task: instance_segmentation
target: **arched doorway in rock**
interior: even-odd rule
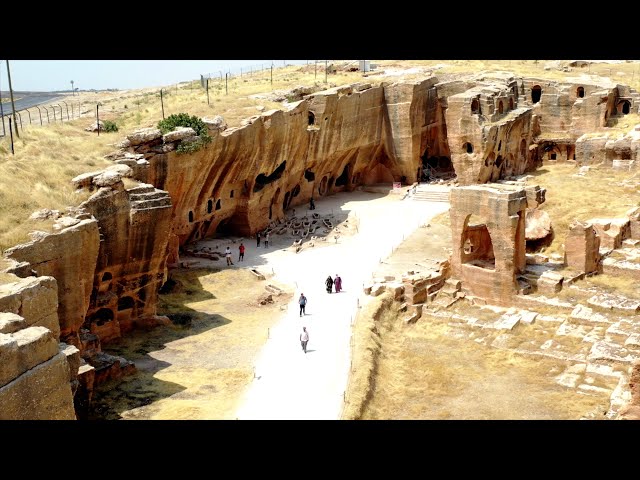
[[[321,195],[325,195],[327,191],[327,186],[328,178],[325,174],[322,179],[318,188],[318,194]]]
[[[450,158],[445,156],[428,156],[428,149],[422,157],[422,180],[427,182],[439,180],[448,180],[456,177],[455,169]]]
[[[498,105],[498,112],[499,114],[503,114],[503,111],[504,109],[502,100],[499,100]]]
[[[108,322],[113,321],[115,317],[113,311],[108,308],[101,308],[92,315],[91,314],[90,321],[91,323],[95,323],[97,326],[101,326]]]
[[[479,216],[470,214],[466,217],[463,228],[460,246],[462,250],[461,255],[461,260],[463,264],[468,264],[485,269],[491,270],[495,270],[495,256],[492,239],[487,226]]]
[[[462,148],[465,152],[469,154],[473,153],[473,147],[472,143],[468,142],[465,142],[462,147]]]
[[[585,87],[579,86],[576,91],[576,96],[579,98],[584,98],[585,93],[584,88]]]
[[[480,104],[478,99],[477,98],[473,98],[471,104],[471,113],[474,114],[480,114]]]
[[[514,109],[514,101],[512,97],[510,97],[509,100],[509,109],[510,111]]]
[[[531,99],[532,103],[537,103],[541,100],[542,90],[540,85],[536,85],[532,87],[531,92]]]
[[[620,110],[622,114],[626,115],[630,113],[631,107],[631,103],[627,100],[623,100],[621,103],[621,108]]]
[[[347,164],[344,168],[342,173],[335,181],[335,186],[338,187],[348,185],[349,176],[350,176],[351,165]]]
[[[315,124],[315,114],[311,111],[309,111],[308,114],[308,125],[311,126]]]

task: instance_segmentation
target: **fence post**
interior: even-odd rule
[[[161,104],[163,120],[165,119],[164,109],[163,102],[163,92],[161,88],[160,90],[160,94]]]
[[[35,107],[38,109],[39,113],[40,122],[41,126],[43,125],[41,113],[40,107],[38,106]]]
[[[22,120],[21,121],[21,116],[20,112],[16,112],[18,111],[14,112],[18,115],[18,117],[20,124],[20,129],[24,130],[23,129]],[[16,125],[16,131],[18,131],[17,128],[17,122]]]
[[[28,109],[24,110],[28,113],[29,121],[30,126],[32,122],[31,119],[30,113]]]
[[[68,121],[70,120],[69,117],[68,105],[66,105],[68,104],[64,101],[61,102],[64,103],[66,108],[67,117]],[[62,114],[62,109],[61,112]]]
[[[48,110],[46,106],[41,107],[44,108],[47,114],[48,125],[49,123],[50,125],[50,119]]]
[[[226,93],[224,94],[228,95],[228,73],[225,73],[225,89]]]
[[[15,156],[13,138],[12,123],[12,119],[11,117],[7,117],[9,118],[9,129],[10,133],[11,149],[12,154],[14,154]]]
[[[51,106],[54,116],[54,124],[57,119],[54,106],[52,104]]]
[[[97,104],[96,107],[96,118],[97,132],[98,137],[100,133],[99,113],[99,104]]]

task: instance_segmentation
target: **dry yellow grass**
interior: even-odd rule
[[[75,206],[89,197],[86,193],[76,193],[69,182],[74,176],[91,171],[99,170],[112,164],[102,157],[114,149],[113,145],[138,128],[154,126],[163,118],[158,88],[117,92],[83,93],[76,99],[83,102],[86,116],[63,124],[28,125],[15,140],[15,155],[11,154],[9,137],[0,140],[0,253],[10,247],[29,240],[28,233],[33,230],[47,230],[51,225],[27,220],[33,211],[43,208],[63,210],[68,206]],[[163,89],[164,116],[183,112],[200,117],[222,115],[230,127],[238,126],[242,119],[261,113],[256,106],[263,106],[266,110],[283,108],[281,104],[261,99],[250,99],[249,95],[289,89],[299,85],[313,85],[316,81],[313,70],[308,67],[293,66],[274,70],[272,86],[269,71],[231,78],[226,95],[223,81],[212,79],[209,93],[210,105],[207,104],[207,95],[197,82],[186,82],[175,87]],[[100,103],[100,119],[114,121],[119,127],[119,132],[98,134],[83,131],[85,127],[95,122],[95,104]],[[338,85],[362,80],[362,74],[355,72],[340,72],[328,76],[329,82]],[[317,84],[324,89],[324,75],[318,75]]]
[[[546,253],[564,253],[563,246],[570,224],[575,220],[585,221],[594,218],[621,218],[631,207],[640,204],[640,193],[637,186],[621,183],[626,180],[636,180],[640,182],[640,175],[636,172],[618,171],[607,167],[593,168],[588,171],[585,176],[574,176],[578,169],[572,164],[561,164],[553,165],[549,164],[531,173],[535,178],[529,183],[536,183],[547,189],[546,194],[546,201],[539,208],[546,211],[550,216],[555,235],[554,239],[550,246],[542,250]]]
[[[544,358],[531,358],[505,350],[494,349],[477,343],[470,338],[458,338],[452,335],[451,328],[445,322],[425,317],[412,326],[404,326],[398,317],[382,314],[377,328],[380,333],[381,350],[377,355],[377,373],[374,383],[384,388],[375,388],[360,417],[353,417],[364,419],[576,419],[587,416],[601,419],[608,408],[608,398],[578,395],[571,389],[564,388],[555,382],[555,377],[566,368],[565,362]],[[572,345],[578,340],[568,337],[565,341]]]
[[[138,371],[125,379],[102,385],[94,398],[96,402],[95,418],[110,419],[232,419],[246,388],[253,379],[253,368],[255,358],[268,336],[268,329],[277,322],[282,314],[280,307],[291,300],[292,295],[288,293],[274,298],[275,303],[262,306],[258,304],[258,297],[265,293],[264,284],[246,269],[228,269],[218,270],[195,269],[173,271],[172,279],[178,282],[175,293],[161,295],[158,308],[159,314],[180,314],[186,321],[184,325],[157,327],[149,331],[132,332],[117,342],[103,347],[105,351],[135,361]]]

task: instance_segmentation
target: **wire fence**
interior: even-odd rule
[[[44,105],[37,105],[16,111],[14,116],[10,103],[3,103],[3,113],[1,117],[0,133],[0,137],[5,137],[9,135],[9,122],[13,125],[14,130],[22,131],[26,128],[33,125],[43,126],[55,123],[62,123],[77,119],[88,112],[82,112],[83,103],[78,101],[68,99],[66,100],[56,100],[55,103]]]

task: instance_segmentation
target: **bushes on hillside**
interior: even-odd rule
[[[164,134],[174,130],[177,127],[192,127],[199,139],[195,142],[182,142],[177,146],[176,152],[181,153],[192,153],[198,150],[204,145],[211,141],[206,124],[198,116],[191,116],[185,113],[173,114],[158,123],[157,128]]]

